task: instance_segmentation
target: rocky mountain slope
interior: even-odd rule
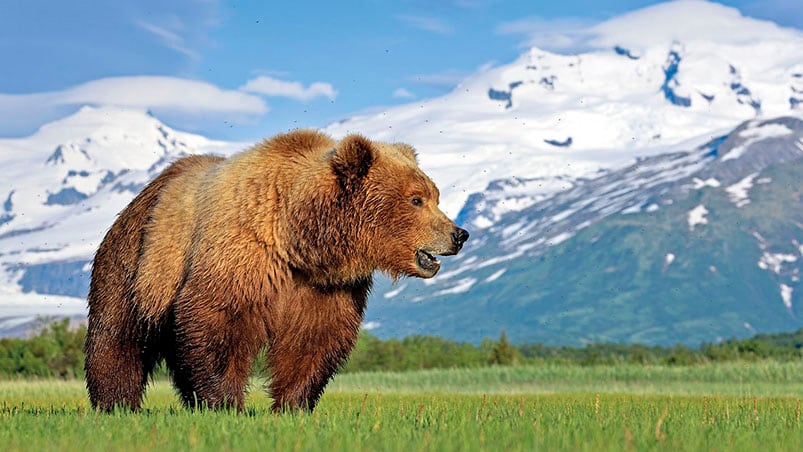
[[[430,281],[404,281],[392,287],[381,287],[368,317],[378,335],[440,334],[462,340],[498,335],[501,328],[519,342],[578,343],[606,341],[696,345],[704,341],[751,335],[757,331],[785,331],[803,327],[803,297],[799,292],[803,251],[803,120],[788,117],[746,122],[731,132],[693,149],[644,158],[627,167],[575,182],[574,188],[495,218],[494,225],[481,231],[457,259],[445,263],[445,271]],[[483,195],[473,196],[459,215],[466,223],[476,223],[494,215],[499,200],[515,199],[516,188],[527,181],[510,179],[492,182]]]

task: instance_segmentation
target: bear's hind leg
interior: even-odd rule
[[[171,309],[168,318],[168,325],[166,329],[167,334],[163,338],[163,353],[166,367],[173,383],[174,387],[184,404],[189,407],[195,406],[195,395],[190,377],[191,372],[181,366],[185,361],[179,359],[176,334],[175,317],[175,312]]]
[[[92,406],[103,411],[111,411],[117,406],[136,410],[140,408],[147,381],[157,361],[157,352],[147,347],[130,332],[122,333],[99,327],[91,322],[87,335],[86,358],[86,380]]]

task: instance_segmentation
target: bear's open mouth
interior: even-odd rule
[[[432,254],[422,249],[418,249],[415,254],[417,266],[421,269],[428,272],[433,272],[438,270],[440,266],[439,260]]]

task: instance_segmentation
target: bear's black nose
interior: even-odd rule
[[[458,248],[462,246],[469,237],[469,232],[461,228],[457,227],[452,233],[452,238],[454,245]]]

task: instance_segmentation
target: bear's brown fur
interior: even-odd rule
[[[456,254],[468,236],[438,209],[438,189],[418,167],[414,150],[408,145],[373,142],[354,134],[338,142],[315,131],[297,131],[277,136],[231,158],[196,156],[180,159],[150,183],[119,216],[101,244],[95,258],[89,296],[89,321],[86,348],[87,385],[93,407],[110,411],[116,404],[138,410],[149,375],[159,361],[164,359],[185,404],[243,409],[244,392],[256,352],[267,345],[275,410],[314,408],[327,382],[355,345],[374,271],[378,269],[394,276],[432,277],[441,264],[432,256]]]

